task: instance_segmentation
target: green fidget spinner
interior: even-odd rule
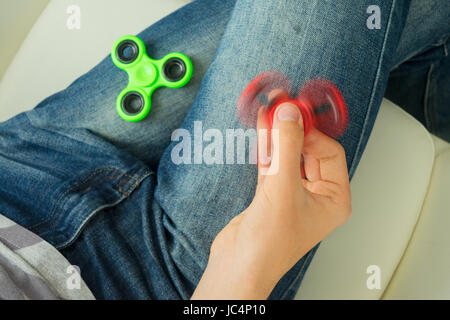
[[[134,122],[143,120],[148,114],[151,108],[151,94],[158,88],[163,86],[171,88],[179,88],[185,86],[191,79],[193,68],[192,63],[186,55],[177,52],[168,54],[162,60],[153,60],[147,55],[145,46],[141,39],[135,36],[125,36],[118,39],[113,48],[111,55],[114,64],[128,73],[129,81],[128,85],[119,95],[117,99],[116,106],[118,113],[124,120]]]

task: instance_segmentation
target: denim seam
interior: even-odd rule
[[[104,172],[109,171],[113,171],[121,173],[122,175],[136,181],[133,185],[136,185],[138,182],[136,178],[126,174],[115,168],[106,168],[100,169],[92,173],[86,178],[68,189],[59,197],[57,202],[54,208],[49,216],[44,220],[27,228],[30,229],[34,229],[46,223],[55,216],[55,214],[58,208],[63,207],[66,202],[70,199],[66,197],[65,201],[64,201],[60,207],[60,203],[67,194],[76,189],[90,180]],[[120,186],[118,191],[122,194],[125,195],[122,188]],[[104,176],[107,178],[113,176]],[[128,180],[127,184],[131,183]]]
[[[391,7],[389,17],[388,24],[386,28],[385,34],[379,60],[376,74],[372,89],[371,95],[365,117],[361,133],[357,147],[351,162],[351,166],[349,172],[351,174],[355,168],[356,164],[355,158],[356,159],[362,146],[363,134],[366,130],[367,125],[369,121],[369,115],[372,108],[376,90],[376,85],[378,81],[380,76],[381,66],[381,62],[382,62],[388,36],[391,25],[391,22],[396,0],[392,0]]]
[[[313,248],[308,252],[306,256],[305,261],[302,266],[300,270],[295,278],[291,283],[289,287],[285,290],[284,294],[281,296],[281,300],[284,300],[288,293],[292,288],[299,277],[301,277],[304,273],[305,266],[309,264],[313,257],[316,250]]]
[[[431,132],[434,132],[434,125],[432,117],[433,117],[432,107],[429,102],[430,93],[431,81],[431,76],[433,72],[434,68],[434,64],[432,64],[429,69],[427,76],[427,78],[424,96],[423,100],[425,121],[428,128]]]
[[[450,38],[450,34],[449,36],[448,34],[443,44],[444,49],[444,53],[447,58],[448,55],[448,42]]]

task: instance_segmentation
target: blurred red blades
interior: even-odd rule
[[[277,89],[281,89],[290,94],[291,88],[290,81],[285,76],[285,75],[278,71],[271,70],[260,74],[249,83],[240,96],[237,103],[237,114],[241,123],[249,127],[256,127],[258,108],[269,103],[268,96],[271,91]]]
[[[273,108],[269,114],[273,115],[275,108],[284,101],[293,100],[298,101],[297,105],[304,116],[305,128],[313,126],[331,137],[336,138],[342,135],[346,128],[348,123],[348,113],[345,101],[339,89],[331,82],[325,79],[320,78],[310,80],[301,88],[297,97],[286,97],[280,100],[273,101],[269,101],[268,96],[271,91],[278,89],[290,95],[291,89],[290,82],[285,75],[278,71],[270,70],[259,75],[249,83],[242,93],[237,104],[237,112],[240,122],[249,127],[256,127],[257,115],[258,110],[261,106],[269,104],[268,107]],[[312,115],[307,117],[304,115]]]
[[[340,137],[344,132],[348,124],[348,113],[345,101],[339,89],[331,82],[325,79],[317,78],[309,81],[301,88],[297,97],[297,100],[302,101],[307,101],[307,104],[311,109],[314,121],[313,126],[324,133],[331,137],[336,138]]]

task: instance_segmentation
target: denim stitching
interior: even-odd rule
[[[434,132],[434,124],[431,118],[432,116],[431,106],[429,105],[429,101],[428,97],[430,97],[431,77],[432,74],[434,69],[434,64],[432,64],[429,69],[427,76],[427,80],[425,90],[423,103],[424,107],[424,113],[425,121],[427,126],[431,132]]]
[[[354,155],[351,161],[351,166],[349,172],[350,174],[354,171],[356,164],[355,160],[358,155],[362,145],[363,136],[367,126],[370,112],[373,106],[373,102],[375,94],[376,88],[375,88],[380,76],[381,66],[381,62],[382,62],[386,44],[391,24],[392,17],[396,1],[397,0],[393,0],[391,6],[389,18],[383,42],[383,44],[378,63],[377,71],[370,98],[368,108],[366,112],[364,123],[362,129],[361,135]]]
[[[448,42],[450,38],[450,35],[448,35],[445,40],[443,44],[444,49],[444,53],[447,58],[448,55]]]
[[[101,206],[95,210],[84,219],[80,224],[74,235],[70,239],[63,243],[58,245],[55,245],[55,248],[60,249],[58,250],[63,249],[69,246],[75,241],[76,241],[79,236],[84,228],[85,225],[100,211],[106,208],[109,208],[114,206],[120,203],[123,199],[118,199],[117,201],[108,205],[105,205]],[[145,179],[150,176],[154,174],[153,172],[149,171],[147,171],[138,181],[137,185],[143,181]],[[151,256],[156,260],[156,257],[154,257],[153,253],[150,252]]]

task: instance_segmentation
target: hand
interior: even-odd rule
[[[282,276],[295,265],[297,261],[336,228],[342,224],[349,218],[351,211],[351,201],[349,181],[344,148],[337,142],[314,128],[304,140],[303,121],[298,108],[286,102],[276,109],[272,133],[272,143],[270,170],[274,174],[264,175],[268,168],[262,163],[263,157],[258,156],[258,183],[254,199],[248,208],[232,220],[217,236],[212,245],[208,265],[197,287],[192,299],[266,299]],[[267,122],[266,109],[261,107],[258,114],[258,132],[269,127]],[[267,147],[258,139],[259,154]],[[275,139],[277,129],[280,137]]]

